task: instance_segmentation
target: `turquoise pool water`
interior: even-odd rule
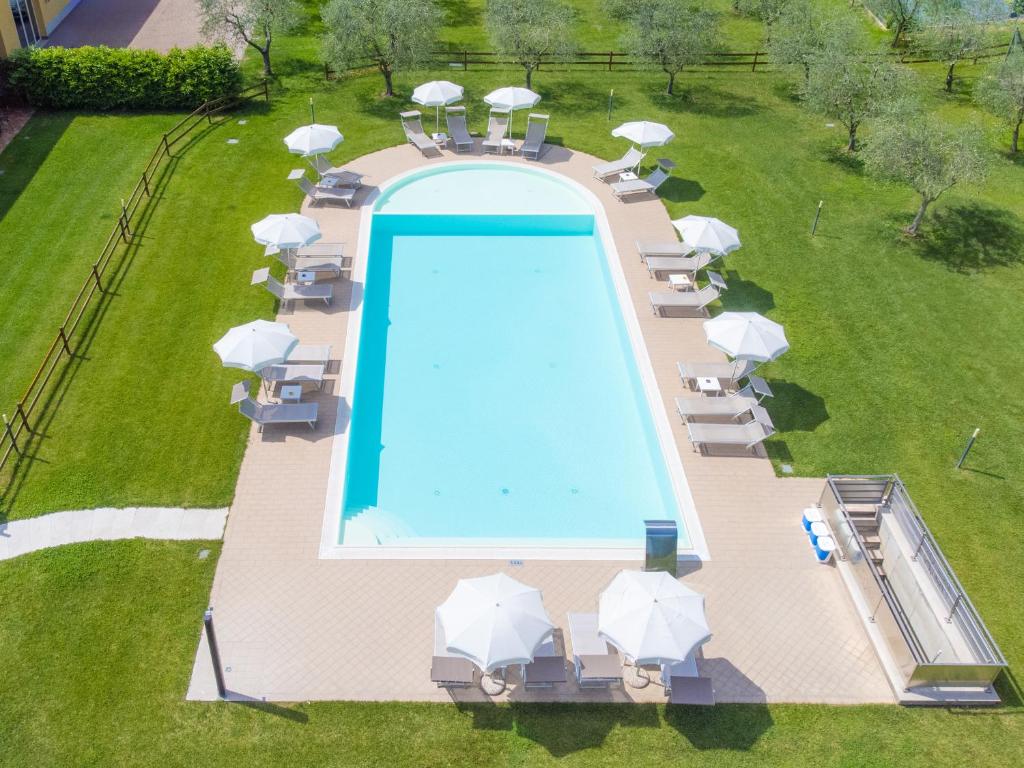
[[[687,546],[685,531],[592,214],[570,212],[556,215],[467,215],[374,213],[365,283],[340,532],[342,545],[483,545],[640,546],[645,518],[670,518],[679,522],[681,546]],[[410,185],[378,202],[378,211],[410,209]],[[556,209],[575,211],[575,191],[565,190]],[[459,189],[495,182],[491,170],[486,179],[462,178]],[[551,210],[554,200],[545,198],[543,210]]]

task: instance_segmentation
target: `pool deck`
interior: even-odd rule
[[[355,700],[488,701],[479,688],[452,695],[430,683],[434,607],[443,601],[459,578],[502,571],[541,589],[552,621],[564,628],[569,611],[596,611],[598,594],[616,572],[637,562],[527,560],[514,568],[506,561],[462,560],[323,560],[318,557],[337,409],[338,359],[343,357],[353,283],[338,280],[333,305],[301,307],[280,314],[304,343],[332,343],[331,380],[319,396],[320,418],[316,429],[268,427],[263,434],[251,431],[210,599],[227,686],[233,697],[272,701]],[[656,318],[651,312],[646,292],[666,285],[652,281],[635,253],[634,239],[675,239],[667,212],[659,199],[618,203],[607,186],[590,178],[594,157],[553,147],[540,164],[591,189],[605,207],[651,361],[712,558],[684,569],[683,582],[706,595],[713,638],[705,646],[700,672],[713,680],[719,702],[813,702],[843,704],[896,701],[836,568],[817,564],[799,525],[801,510],[820,496],[822,479],[778,478],[765,457],[709,455],[693,452],[672,401],[685,393],[675,369],[676,360],[721,360],[725,358],[706,344],[699,318]],[[525,690],[518,684],[491,700],[665,701],[661,686],[580,692],[573,683],[550,691]],[[436,162],[407,145],[363,156],[350,164],[370,187],[403,172]],[[325,241],[345,241],[348,255],[355,254],[361,210],[325,205],[302,210],[319,221]],[[205,643],[200,643],[188,698],[211,699],[216,694]],[[731,270],[759,254],[740,251],[726,259]],[[444,160],[479,160],[479,155],[444,153]],[[262,256],[254,245],[252,264],[261,267]],[[506,157],[501,162],[522,163],[522,159]]]

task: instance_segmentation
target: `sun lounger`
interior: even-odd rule
[[[342,272],[352,268],[345,265],[345,259],[338,257],[329,258],[319,257],[295,258],[289,270],[289,279],[297,278],[299,272],[314,273],[314,279],[322,274],[329,274],[335,278],[340,277]]]
[[[594,178],[604,179],[633,169],[637,167],[644,157],[644,153],[635,147],[631,147],[620,159],[613,161],[597,164],[593,166],[593,172]]]
[[[299,344],[294,347],[285,360],[285,363],[291,364],[300,363],[314,363],[326,366],[330,359],[331,346],[329,344],[321,345],[307,345]]]
[[[598,635],[598,615],[593,613],[568,613],[568,621],[576,678],[580,687],[607,687],[613,684],[621,684],[623,679],[622,663],[617,651]]]
[[[649,194],[656,195],[657,190],[669,176],[668,172],[659,166],[644,179],[615,182],[610,185],[613,194],[620,200],[625,197],[643,194]]]
[[[357,190],[350,187],[332,187],[314,186],[307,178],[303,177],[297,180],[298,185],[303,192],[309,197],[314,204],[322,202],[343,202],[350,208]]]
[[[684,257],[692,254],[694,249],[682,242],[678,241],[657,242],[636,240],[635,245],[642,261],[652,256],[673,257]]]
[[[314,429],[318,414],[318,403],[277,404],[269,403],[259,403],[249,395],[249,381],[244,381],[233,385],[231,397],[231,404],[238,403],[240,413],[258,425],[258,431],[262,432],[264,425],[271,424],[305,423]]]
[[[537,160],[545,145],[544,142],[549,119],[548,115],[532,113],[528,115],[527,133],[521,148],[521,153],[524,158],[529,159]]]
[[[486,136],[482,143],[483,152],[494,152],[501,153],[503,149],[503,142],[507,134],[509,122],[509,116],[507,112],[492,111],[489,116],[487,132]]]
[[[283,251],[276,246],[270,245],[266,246],[264,256],[274,256],[280,258],[282,254],[298,257],[312,257],[339,258],[343,256],[345,243],[341,242],[325,242],[321,241],[295,249],[287,249]]]
[[[474,147],[474,141],[469,132],[467,127],[465,107],[451,107],[446,109],[446,118],[448,134],[451,138],[455,146],[457,152],[468,151],[472,151]]]
[[[360,187],[362,183],[363,174],[358,173],[351,171],[339,166],[332,166],[330,162],[322,155],[314,155],[312,165],[322,179],[329,178],[333,180],[336,187]]]
[[[663,272],[694,274],[710,264],[713,259],[707,254],[699,254],[695,256],[684,257],[664,256],[648,256],[645,260],[650,276],[654,277]]]
[[[653,312],[659,316],[667,316],[667,309],[680,309],[698,312],[703,310],[709,304],[718,298],[720,294],[719,288],[709,285],[695,291],[681,292],[677,291],[659,292],[650,292],[649,297]]]
[[[294,384],[315,383],[318,388],[322,388],[325,369],[325,364],[283,364],[265,367],[258,373],[268,385],[283,384]]]
[[[661,665],[661,681],[666,693],[669,697],[669,703],[676,704],[711,706],[715,704],[714,692],[710,678],[699,677],[695,656],[691,656],[682,662]]]
[[[321,284],[304,285],[291,283],[283,284],[269,275],[269,268],[263,268],[253,271],[251,285],[264,284],[268,291],[281,301],[286,302],[296,300],[302,301],[315,300],[321,300],[330,305],[333,294],[333,286]]]
[[[413,144],[424,155],[440,155],[441,151],[437,145],[423,130],[421,122],[421,113],[417,110],[399,113],[403,130],[409,143]]]
[[[750,450],[775,432],[774,426],[767,411],[759,405],[755,405],[750,410],[754,420],[741,424],[716,424],[688,422],[687,426],[690,440],[696,450],[702,450],[709,445],[725,445],[742,446]]]
[[[438,687],[451,688],[463,688],[472,686],[475,682],[476,667],[467,659],[450,653],[445,646],[444,635],[440,621],[435,611],[434,642],[434,650],[431,668],[431,681],[436,683]]]
[[[744,378],[748,377],[757,366],[750,360],[740,360],[733,362],[719,362],[697,363],[678,362],[677,367],[684,384],[692,388],[696,378],[715,378],[728,385],[734,385]],[[763,378],[758,380],[764,382]],[[767,388],[767,384],[763,385]]]
[[[727,397],[675,397],[677,412],[684,422],[697,418],[708,417],[721,417],[736,418],[748,412],[760,402],[752,389],[749,385],[738,392]]]
[[[533,661],[523,666],[523,680],[526,688],[548,688],[567,681],[565,653],[557,650],[554,639],[549,639],[536,651]]]

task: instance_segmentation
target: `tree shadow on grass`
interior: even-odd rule
[[[837,167],[856,175],[864,175],[864,164],[859,154],[855,152],[849,152],[846,148],[833,141],[830,136],[828,145],[824,150],[826,161]]]
[[[689,113],[711,117],[734,118],[751,116],[761,111],[760,105],[749,97],[742,97],[726,91],[703,85],[699,88],[677,88],[678,93],[670,94],[663,93],[651,97],[651,104],[668,112],[681,113]]]
[[[1007,210],[975,202],[936,210],[925,223],[920,237],[913,243],[917,253],[925,260],[943,263],[952,271],[968,274],[995,268],[1014,266],[1024,261],[1024,233],[1020,218]]]
[[[773,296],[771,292],[750,281],[741,279],[737,271],[726,271],[721,262],[713,263],[707,269],[723,273],[729,288],[721,294],[720,300],[725,310],[730,311],[740,311],[764,313],[776,307]]]
[[[593,87],[579,80],[552,80],[543,79],[543,73],[537,77],[539,83],[535,84],[534,89],[542,94],[544,101],[539,104],[537,108],[542,109],[545,102],[557,106],[559,115],[603,113],[607,110],[608,98],[608,92],[603,89]]]

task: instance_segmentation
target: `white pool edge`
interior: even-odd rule
[[[637,532],[638,545],[631,547],[606,546],[518,545],[512,542],[504,546],[404,546],[382,545],[370,547],[340,545],[341,513],[348,454],[350,410],[353,402],[358,364],[342,365],[338,395],[340,401],[334,431],[319,555],[321,559],[484,559],[553,560],[644,560],[643,533]],[[592,192],[571,178],[542,167],[523,167],[534,173],[543,174],[571,187],[585,199],[592,210],[614,286],[621,316],[625,325],[661,451],[690,545],[677,551],[680,559],[710,560],[710,554],[657,383],[604,206]],[[385,180],[364,202],[360,215],[358,241],[351,279],[360,289],[352,292],[343,360],[357,361],[363,311],[363,299],[373,214],[376,202],[389,188],[431,168],[465,165],[465,161],[449,160],[409,170]],[[507,168],[507,163],[474,161],[474,165]]]

